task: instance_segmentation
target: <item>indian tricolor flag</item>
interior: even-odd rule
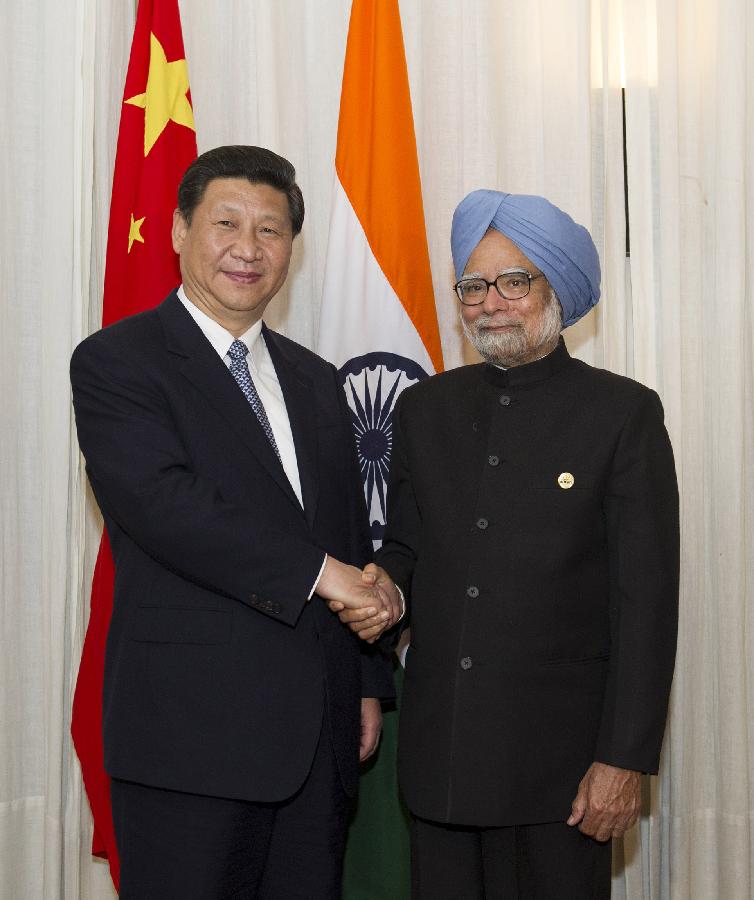
[[[337,366],[351,410],[374,543],[381,541],[385,520],[385,489],[392,445],[392,411],[402,389],[444,368],[432,286],[408,76],[397,0],[353,0],[344,68],[336,156],[336,171],[317,351]],[[409,896],[407,816],[399,801],[395,772],[396,712],[386,713],[381,748],[362,778],[358,810],[349,834],[344,877],[344,900],[397,899]]]
[[[401,389],[442,369],[442,354],[431,278],[410,94],[397,0],[353,0],[342,84],[336,158],[336,172],[317,351],[337,366],[352,410],[374,541],[381,539],[385,520],[385,486],[391,443],[392,408]]]

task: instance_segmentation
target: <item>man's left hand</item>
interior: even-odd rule
[[[566,823],[571,826],[578,824],[581,832],[601,842],[620,837],[637,821],[641,804],[641,777],[639,772],[615,767],[604,763],[594,762],[580,783],[576,797],[572,805],[572,813]]]
[[[376,750],[379,742],[382,724],[382,716],[380,703],[377,698],[362,698],[361,705],[360,751],[359,758],[360,762],[364,762],[372,756]]]

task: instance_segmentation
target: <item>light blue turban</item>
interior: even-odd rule
[[[456,276],[460,280],[471,254],[490,227],[508,237],[544,274],[560,300],[563,316],[563,326],[567,327],[580,319],[598,302],[600,294],[600,266],[597,252],[589,232],[568,215],[543,197],[528,195],[517,195],[490,190],[476,190],[465,197],[455,210],[452,223],[451,244]]]

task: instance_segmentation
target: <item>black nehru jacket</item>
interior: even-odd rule
[[[580,781],[593,760],[649,773],[657,771],[675,655],[679,559],[677,487],[672,452],[658,395],[638,383],[570,358],[563,341],[545,359],[505,371],[487,364],[463,367],[428,379],[403,392],[395,409],[386,537],[378,559],[409,599],[411,636],[401,714],[399,753],[400,783],[410,810],[423,818],[465,825],[496,826],[566,820]]]

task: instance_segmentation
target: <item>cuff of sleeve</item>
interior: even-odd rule
[[[406,604],[404,595],[402,590],[396,583],[395,587],[400,597],[401,603],[401,612],[399,617],[397,621],[400,622],[404,617],[406,610]]]
[[[323,573],[327,562],[328,556],[329,555],[325,554],[321,567],[309,594],[307,598],[307,603],[316,591],[318,585]],[[405,610],[405,603],[404,608]]]

